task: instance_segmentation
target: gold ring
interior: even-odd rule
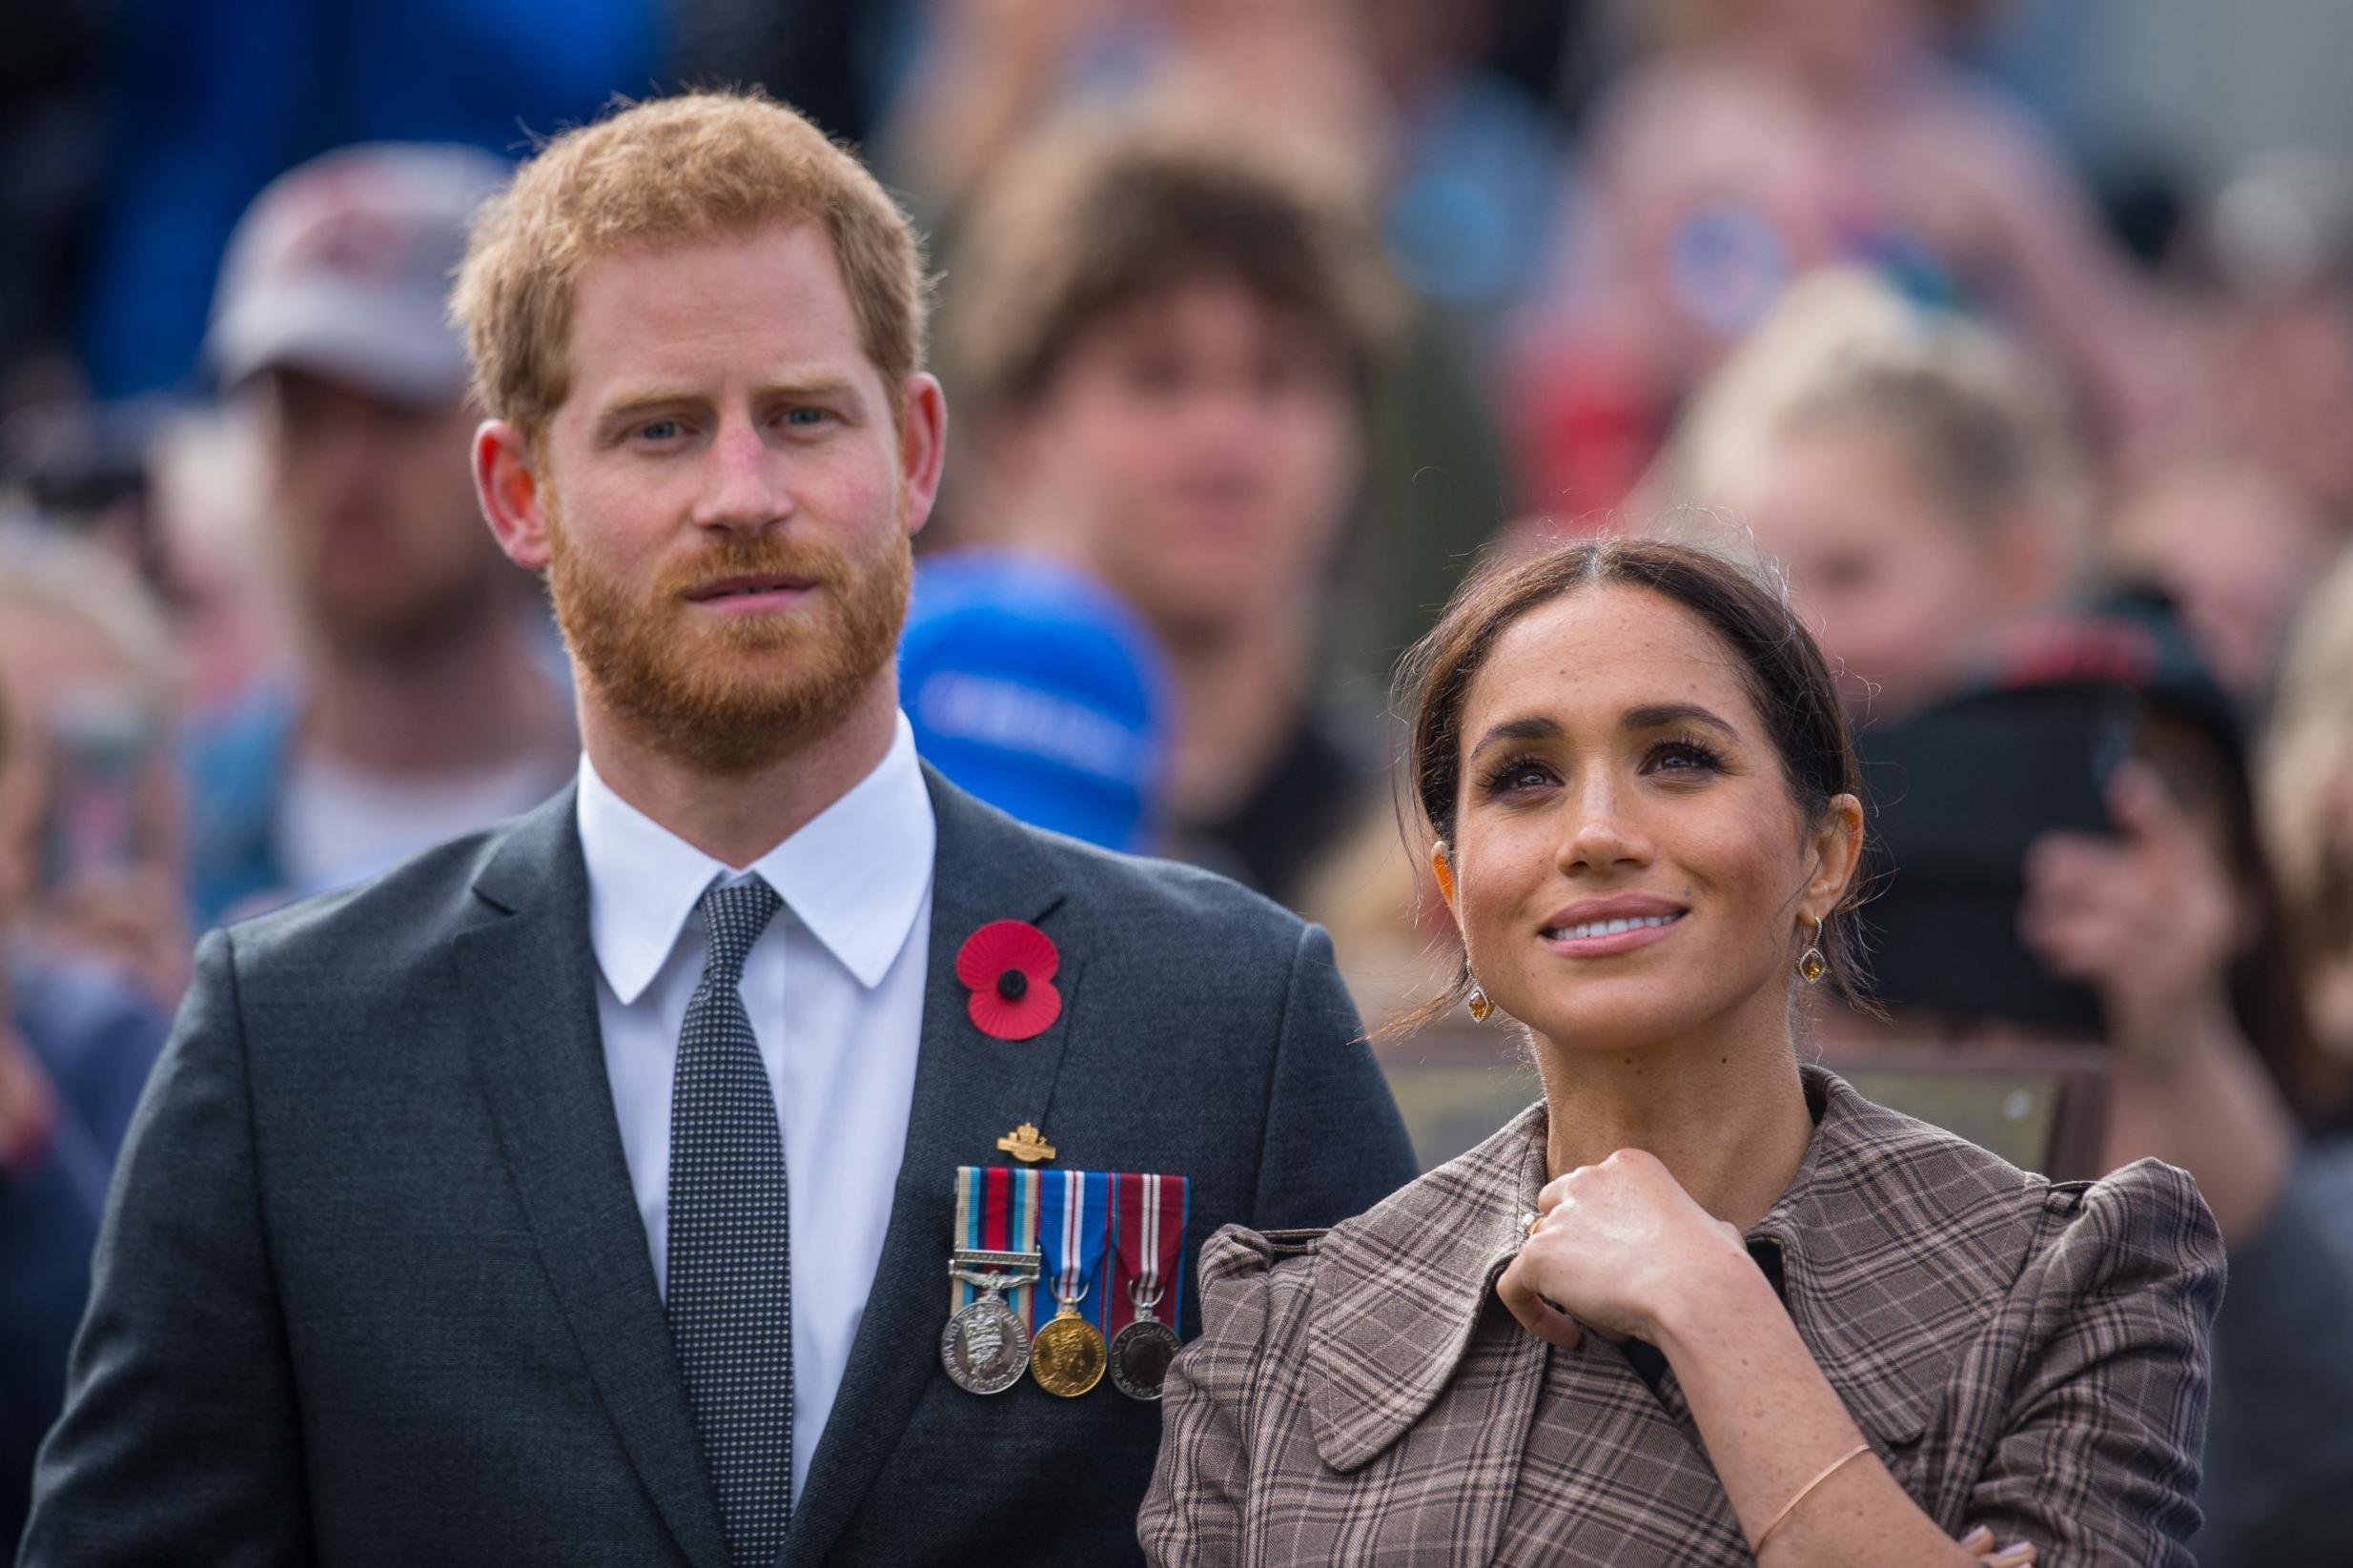
[[[1523,1228],[1523,1245],[1531,1238],[1545,1217],[1542,1212],[1531,1212],[1525,1218]]]

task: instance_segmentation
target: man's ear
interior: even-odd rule
[[[1803,917],[1818,926],[1843,902],[1857,868],[1863,843],[1863,811],[1857,797],[1844,793],[1833,796],[1809,838],[1809,845],[1814,856],[1814,868],[1800,902]]]
[[[900,459],[909,534],[919,532],[930,518],[938,494],[944,470],[948,417],[943,390],[935,376],[919,372],[905,384],[899,432]]]
[[[545,567],[551,556],[547,523],[547,496],[529,446],[516,428],[507,421],[495,419],[482,422],[473,438],[472,465],[479,503],[501,550],[518,565],[536,572]]]

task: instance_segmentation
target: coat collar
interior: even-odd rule
[[[2030,1222],[2017,1196],[2034,1179],[1954,1137],[1868,1101],[1830,1071],[1809,1063],[1800,1069],[1817,1126],[1794,1179],[1747,1238],[1781,1248],[1786,1301],[1801,1336],[1863,1429],[1889,1448],[1918,1438],[1944,1395],[1952,1334],[1921,1334],[1893,1343],[1883,1330],[1890,1320],[1953,1325],[1990,1311],[2015,1268]],[[1310,1396],[1319,1454],[1338,1471],[1354,1471],[1385,1450],[1425,1415],[1452,1379],[1545,1178],[1545,1109],[1538,1103],[1476,1148],[1331,1232],[1317,1252],[1315,1302],[1309,1319]],[[1886,1258],[1891,1237],[1913,1237],[1912,1269],[1854,1268],[1857,1258]]]

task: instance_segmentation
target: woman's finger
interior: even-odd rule
[[[1991,1528],[1982,1525],[1971,1530],[1959,1539],[1958,1544],[1963,1550],[1981,1555],[1994,1546],[1994,1536]]]
[[[1497,1295],[1519,1322],[1538,1338],[1563,1349],[1575,1348],[1583,1334],[1575,1320],[1556,1309],[1537,1292],[1529,1276],[1527,1256],[1524,1252],[1508,1266],[1497,1284]]]

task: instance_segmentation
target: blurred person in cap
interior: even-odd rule
[[[2353,1530],[2353,1347],[2342,1331],[2353,1312],[2353,1141],[2345,1137],[2346,1064],[2317,1049],[2292,959],[2300,944],[2260,839],[2239,715],[2162,598],[2135,589],[2010,627],[1982,647],[1977,678],[1947,702],[1865,738],[1893,875],[1873,910],[1876,983],[1893,1016],[1885,1028],[1838,1012],[1821,1020],[1833,1036],[1973,1042],[2098,1040],[2110,1048],[2103,1171],[2151,1156],[2189,1170],[2221,1228],[2231,1281],[2212,1334],[2213,1377],[2198,1557],[2204,1568],[2333,1562]]]
[[[1002,1542],[1035,1568],[1134,1563],[1167,1358],[1200,1308],[1194,1248],[1218,1226],[1330,1224],[1410,1176],[1411,1148],[1317,929],[1227,881],[1028,828],[924,767],[900,705],[896,661],[917,532],[928,522],[945,458],[946,401],[925,364],[927,274],[914,228],[867,170],[799,113],[754,94],[694,93],[625,107],[542,148],[476,227],[456,290],[484,414],[472,449],[481,505],[501,546],[546,579],[572,661],[583,751],[570,784],[518,820],[431,849],[375,880],[213,930],[113,1190],[64,1414],[40,1454],[27,1568],[154,1562],[771,1567],[963,1561]],[[1110,1246],[1113,1175],[1131,1221]]]
[[[1845,701],[1858,717],[1895,717],[1937,697],[1962,679],[1985,630],[2051,603],[2076,574],[2082,551],[2085,484],[2059,400],[2015,348],[1963,318],[1922,309],[1867,275],[1832,272],[1800,284],[1702,393],[1631,509],[1665,527],[1740,528],[1787,573],[1795,606],[1830,658]]]
[[[960,497],[959,526],[973,539],[1062,560],[1102,582],[1140,614],[1167,654],[1177,705],[1168,799],[1172,850],[1288,903],[1381,787],[1376,749],[1325,709],[1321,688],[1329,588],[1363,463],[1366,380],[1384,339],[1390,300],[1343,198],[1263,139],[1213,119],[1214,101],[1162,99],[1131,115],[1074,115],[1021,150],[979,196],[961,239],[945,317],[953,372],[975,403],[980,482]]]
[[[302,635],[298,668],[194,736],[190,759],[192,899],[199,923],[368,876],[424,847],[528,808],[560,784],[578,754],[566,703],[543,642],[543,611],[531,579],[507,562],[480,524],[465,457],[472,422],[464,349],[444,313],[473,211],[501,186],[507,167],[489,154],[461,147],[374,145],[330,153],[281,176],[248,210],[225,258],[206,355],[225,390],[249,401],[259,427],[274,546]]]
[[[62,1405],[68,1353],[87,1297],[92,1251],[115,1156],[165,1033],[163,1016],[118,967],[55,944],[40,912],[56,835],[56,762],[33,682],[56,671],[54,663],[36,671],[27,657],[38,647],[14,635],[31,620],[0,573],[0,1554],[11,1558],[25,1518],[35,1447]],[[44,618],[43,629],[72,641],[73,627]]]
[[[1099,585],[1051,561],[975,551],[931,558],[917,566],[899,657],[903,706],[911,721],[918,753],[955,784],[1022,821],[1108,848],[1149,854],[1158,844],[1171,700],[1160,654],[1139,619]]]

